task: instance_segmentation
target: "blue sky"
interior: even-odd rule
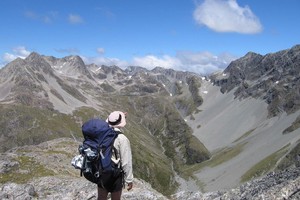
[[[32,52],[36,52],[42,55],[53,56],[59,58],[71,55],[80,55],[86,64],[94,63],[101,65],[115,65],[125,68],[131,65],[140,66],[151,69],[157,66],[179,70],[201,73],[209,73],[225,68],[233,60],[243,56],[250,51],[263,55],[290,48],[295,45],[300,43],[300,0],[151,0],[147,1],[137,0],[0,0],[0,22],[1,26],[0,39],[0,67],[18,57],[24,58]]]

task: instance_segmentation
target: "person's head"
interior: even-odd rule
[[[110,114],[107,119],[106,121],[108,122],[110,126],[118,128],[121,128],[125,126],[126,124],[126,113],[119,111],[115,111],[111,113]]]

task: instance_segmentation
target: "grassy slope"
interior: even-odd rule
[[[103,110],[99,111],[88,107],[83,107],[73,112],[72,115],[63,114],[53,110],[46,110],[20,105],[1,105],[0,109],[2,114],[0,118],[1,152],[5,151],[13,147],[27,145],[36,144],[57,138],[66,137],[72,138],[75,137],[79,142],[81,139],[81,132],[80,127],[83,122],[92,117],[100,117],[105,119],[109,112],[113,110],[120,110],[128,112],[128,124],[124,130],[131,142],[133,153],[134,171],[134,175],[152,184],[155,189],[167,195],[173,193],[177,187],[177,183],[175,182],[172,161],[174,161],[175,169],[180,170],[180,166],[185,165],[184,160],[192,161],[188,154],[193,155],[193,153],[187,152],[188,148],[198,152],[196,140],[192,139],[191,133],[185,130],[188,127],[182,127],[184,123],[175,109],[170,103],[165,103],[161,104],[162,100],[154,96],[134,97],[105,95],[100,98],[103,103]],[[31,162],[31,157],[19,157],[16,161],[21,164],[20,169],[28,167]],[[183,149],[180,155],[184,157],[183,161],[176,153],[175,148],[177,144]],[[36,176],[51,175],[51,171],[44,170],[45,173],[37,173]],[[24,182],[27,176],[16,176],[20,178],[15,182]],[[7,174],[1,181],[9,180],[11,175]],[[36,164],[42,171],[43,165]],[[172,120],[177,120],[179,123],[172,123]],[[169,124],[165,132],[165,123]],[[28,174],[28,178],[36,175]],[[184,136],[190,135],[187,140]],[[177,124],[179,127],[174,126],[171,124]],[[77,153],[77,149],[74,149],[74,153]],[[165,113],[167,107],[168,113]],[[165,134],[167,130],[168,134]]]
[[[202,143],[192,135],[192,131],[186,124],[173,104],[172,99],[168,99],[168,94],[159,83],[153,80],[151,86],[144,88],[132,88],[147,95],[139,96],[132,95],[127,96],[123,93],[131,87],[125,87],[122,93],[114,92],[109,94],[103,93],[96,98],[94,91],[98,91],[90,85],[78,86],[76,91],[59,79],[56,79],[60,86],[73,97],[86,102],[85,98],[79,98],[80,88],[84,93],[88,93],[101,103],[101,110],[97,110],[87,107],[82,107],[74,111],[73,114],[63,114],[56,111],[50,106],[48,109],[44,109],[22,105],[1,105],[0,110],[3,113],[0,119],[1,133],[1,146],[0,151],[5,151],[13,147],[27,145],[36,144],[56,138],[67,137],[81,139],[81,124],[88,119],[94,117],[100,117],[104,119],[113,110],[120,110],[128,112],[128,124],[124,130],[131,142],[133,151],[134,172],[135,176],[143,179],[152,184],[153,187],[164,194],[171,194],[176,190],[177,186],[174,176],[174,169],[180,174],[183,166],[203,161],[209,158],[209,153]],[[188,80],[189,84],[187,91],[191,94],[187,97],[188,104],[183,107],[191,114],[197,105],[201,104],[202,100],[197,91],[200,86],[199,80],[193,77]],[[62,96],[56,91],[52,90],[52,94],[64,102]],[[28,165],[23,162],[17,161],[23,165]],[[22,159],[26,161],[27,158]]]

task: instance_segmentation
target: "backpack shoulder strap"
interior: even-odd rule
[[[114,151],[115,158],[118,158],[118,150],[117,150],[114,145],[115,139],[119,136],[117,135],[122,134],[122,132],[118,130],[114,130],[116,134],[116,135],[111,145],[112,145],[113,153]]]

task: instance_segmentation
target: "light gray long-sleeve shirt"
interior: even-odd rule
[[[118,154],[117,156],[118,158],[117,160],[113,153],[112,160],[112,161],[117,164],[122,164],[122,168],[125,174],[124,173],[124,178],[126,183],[130,183],[133,182],[133,178],[132,159],[132,155],[130,143],[129,139],[122,133],[120,133],[114,142],[114,146],[117,150]],[[121,132],[118,128],[114,128],[115,130],[116,131]]]

